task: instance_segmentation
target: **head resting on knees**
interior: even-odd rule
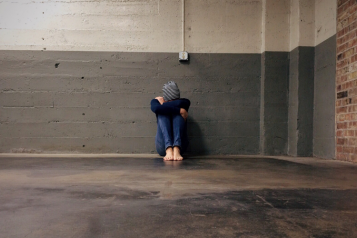
[[[169,101],[177,99],[181,98],[180,97],[180,91],[176,83],[172,81],[167,82],[169,83],[164,84],[162,91],[163,91],[163,97],[165,101]]]

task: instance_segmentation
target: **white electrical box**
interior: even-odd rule
[[[179,53],[179,61],[188,61],[188,52],[184,51],[180,52]]]

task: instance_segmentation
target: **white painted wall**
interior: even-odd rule
[[[332,36],[336,34],[336,23],[337,5],[337,1],[335,0],[315,0],[315,45],[318,45]]]
[[[168,51],[178,51],[181,41],[181,7],[180,0],[120,0],[116,1],[102,0],[79,0],[75,1],[67,0],[58,0],[54,1],[48,0],[5,0],[0,3],[0,49],[30,49],[41,50],[45,48],[49,50],[82,50],[105,51],[151,51],[155,52]]]
[[[315,46],[315,1],[307,0],[291,0],[290,5],[290,51],[294,49],[299,46]]]
[[[0,49],[7,49],[60,50],[122,51],[159,52],[179,52],[182,47],[182,29],[181,22],[182,0],[120,0],[116,1],[102,0],[80,0],[76,1],[66,0],[53,1],[49,0],[5,0],[0,2]],[[193,52],[248,53],[259,53],[261,42],[261,0],[186,0],[186,51]]]
[[[261,53],[261,33],[262,11],[262,0],[198,0],[186,0],[186,48],[188,52],[232,53]]]
[[[263,31],[262,38],[263,36],[262,52],[267,51],[289,51],[289,30],[290,0],[264,0],[265,9],[263,11],[264,18],[263,23]]]
[[[299,17],[300,15],[299,0],[290,0],[290,21],[289,19],[290,27],[290,39],[289,49],[290,51],[294,49],[299,46],[300,31],[299,30],[299,21],[300,21]]]
[[[181,23],[182,0],[55,0],[1,0],[0,5],[0,50],[43,50],[106,51],[157,52],[177,52],[182,50],[182,27]],[[264,51],[287,51],[299,46],[312,46],[321,42],[336,33],[335,25],[336,11],[336,0],[186,0],[185,38],[187,51],[193,53],[260,53]]]
[[[299,0],[300,8],[300,20],[299,29],[300,33],[299,46],[315,46],[315,1],[309,0]]]

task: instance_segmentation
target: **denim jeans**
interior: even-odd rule
[[[171,147],[178,146],[182,155],[185,152],[189,144],[188,140],[187,131],[187,123],[180,114],[176,115],[169,115],[157,114],[157,133],[155,138],[156,150],[160,156],[166,156],[166,148]]]

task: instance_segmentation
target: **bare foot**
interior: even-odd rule
[[[166,149],[166,154],[164,158],[165,161],[170,161],[174,160],[173,151],[174,150],[170,147]]]
[[[180,153],[180,148],[178,147],[174,147],[174,160],[180,161],[184,159],[183,158]]]

